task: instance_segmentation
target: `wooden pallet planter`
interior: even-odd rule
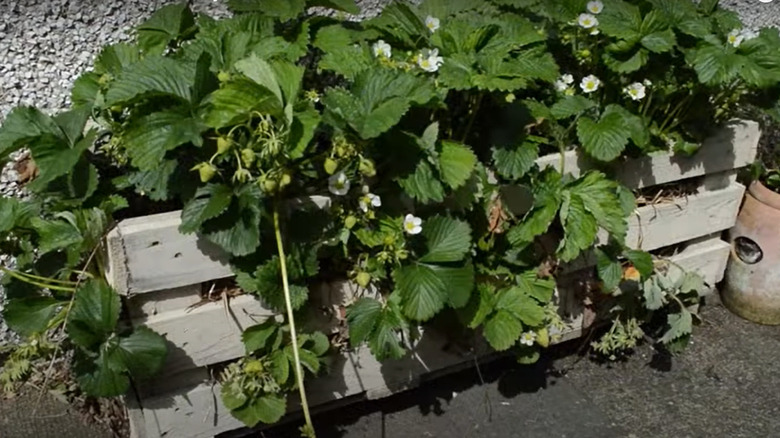
[[[206,367],[241,357],[245,351],[240,339],[242,330],[274,314],[252,296],[241,296],[231,299],[228,308],[221,302],[207,303],[196,308],[188,308],[200,300],[201,283],[233,276],[223,253],[195,235],[181,235],[178,231],[179,211],[122,221],[109,235],[107,241],[108,280],[124,298],[134,325],[145,325],[164,335],[169,343],[170,351],[162,376],[153,382],[138,387],[138,397],[127,397],[133,434],[138,437],[208,437],[243,427],[221,404],[219,384],[215,384]],[[614,170],[626,187],[634,189],[704,176],[698,192],[671,203],[640,207],[629,219],[628,243],[630,247],[653,250],[686,243],[683,250],[669,258],[686,270],[698,272],[712,286],[721,280],[730,248],[718,235],[734,224],[745,188],[734,180],[734,170],[752,163],[755,158],[759,134],[757,122],[735,122],[705,144],[702,151],[694,157],[680,158],[665,152],[616,164]],[[379,364],[364,347],[355,352],[343,353],[335,358],[330,373],[307,384],[311,405],[330,407],[335,403],[378,398],[413,387],[426,378],[468,365],[489,350],[482,344],[455,348],[442,333],[427,331],[417,350],[418,356]],[[560,342],[581,336],[585,318],[575,291],[567,289],[560,280],[558,293],[562,310],[567,321],[567,329],[558,334]],[[354,294],[354,285],[343,282],[324,286],[312,295],[327,295],[326,300],[345,299]],[[595,165],[574,151],[564,155],[565,171],[577,175]],[[594,262],[586,257],[566,268],[576,280],[578,269],[588,268]],[[560,166],[561,156],[557,154],[537,159],[539,166]],[[514,211],[527,207],[519,196],[511,195],[513,188],[508,188]],[[314,201],[323,206],[326,200]]]

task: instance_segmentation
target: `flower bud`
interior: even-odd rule
[[[354,216],[350,215],[345,219],[344,224],[347,229],[352,229],[355,225],[357,222],[357,218]]]
[[[231,78],[231,76],[229,72],[224,71],[220,71],[217,76],[219,81],[222,82],[226,82],[230,80]]]

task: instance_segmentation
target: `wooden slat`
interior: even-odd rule
[[[475,356],[464,350],[452,349],[445,336],[429,330],[416,349],[425,366],[414,357],[380,363],[374,359],[366,348],[337,356],[331,373],[308,382],[307,387],[311,406],[321,405],[348,397],[362,396],[355,399],[378,398],[414,387],[430,373],[441,374],[473,363]],[[243,427],[242,423],[232,417],[222,404],[219,384],[201,383],[207,376],[205,371],[193,379],[195,383],[164,395],[153,395],[142,399],[143,415],[134,414],[131,418],[144,424],[135,424],[133,428],[143,430],[149,438],[207,437]],[[690,246],[669,260],[685,269],[699,273],[709,285],[717,283],[722,277],[730,246],[717,238],[710,238]],[[582,330],[573,322],[571,327],[563,333],[559,343],[581,336]],[[574,321],[581,321],[581,315],[575,315]]]
[[[629,247],[648,251],[686,241],[730,228],[735,222],[745,188],[740,184],[736,183],[724,189],[694,194],[675,202],[646,206],[637,209],[636,214],[629,217],[629,226],[626,243]]]
[[[174,374],[188,369],[217,363],[243,356],[245,352],[241,339],[242,331],[252,325],[260,323],[276,313],[264,307],[256,297],[249,295],[242,295],[229,300],[229,312],[222,301],[210,302],[196,308],[175,310],[147,318],[133,320],[133,326],[144,325],[165,337],[168,343],[169,350],[164,369],[166,375]]]
[[[121,294],[138,294],[173,288],[231,276],[232,274],[222,251],[205,240],[194,235],[181,235],[178,231],[180,211],[122,221],[109,235],[107,240],[108,280]],[[638,188],[721,172],[751,164],[755,158],[759,133],[758,123],[750,121],[740,121],[732,124],[706,142],[699,153],[689,158],[683,158],[667,153],[658,153],[651,156],[628,160],[612,165],[620,180],[630,188]],[[595,165],[575,151],[565,153],[565,170],[576,175]],[[560,155],[554,154],[537,159],[537,163],[543,166],[559,167]],[[322,207],[329,205],[328,197],[316,196],[311,199],[312,204]],[[523,206],[509,206],[515,211]]]
[[[252,296],[243,296],[232,300],[230,306],[232,313],[229,321],[222,302],[209,303],[191,311],[180,309],[160,314],[145,320],[135,321],[136,325],[142,323],[165,335],[173,347],[166,366],[166,371],[172,373],[191,368],[231,360],[244,354],[240,340],[241,328],[257,323],[274,313],[264,307]],[[733,226],[744,190],[743,186],[736,183],[724,189],[694,194],[675,203],[641,207],[629,220],[629,228],[626,242],[630,247],[649,251],[719,232]],[[579,269],[592,265],[594,261],[590,258],[584,258],[573,264]],[[341,295],[352,296],[356,291],[344,291]]]
[[[193,234],[186,235],[179,233],[180,211],[172,212],[129,219],[122,221],[109,234],[107,240],[108,252],[107,278],[109,282],[120,294],[129,295],[174,288],[232,276],[233,275],[224,252],[217,246]]]
[[[578,150],[569,151],[564,154],[564,171],[578,177],[584,171],[595,168],[604,168],[613,170],[617,179],[630,189],[637,189],[725,171],[750,165],[755,161],[760,133],[759,123],[752,121],[735,121],[704,142],[699,152],[691,157],[684,157],[664,152],[660,152],[634,159],[628,159],[607,165],[596,164]],[[560,171],[560,154],[551,154],[538,159],[537,164],[541,167],[553,167]]]

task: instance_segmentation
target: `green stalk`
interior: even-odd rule
[[[60,280],[53,278],[39,276],[19,271],[13,271],[17,274],[30,279],[45,283],[49,283],[57,285],[74,286],[77,284],[76,282],[67,280]],[[10,269],[4,267],[0,267],[0,270],[7,272],[11,271]]]
[[[25,283],[38,287],[53,290],[72,293],[75,291],[75,287],[68,287],[49,284],[43,283],[27,277],[23,275],[17,271],[10,270],[4,267],[0,267],[0,270],[14,278]]]
[[[295,366],[295,373],[305,420],[306,426],[312,437],[316,437],[312,423],[303,380],[303,372],[299,355],[299,351],[298,342],[288,281],[288,277],[286,265],[286,259],[284,251],[279,220],[278,205],[278,201],[274,203],[273,219],[281,272],[287,315],[290,327],[291,339],[293,349]]]

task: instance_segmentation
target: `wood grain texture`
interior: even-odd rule
[[[685,157],[665,152],[659,152],[638,158],[622,160],[605,166],[594,162],[578,150],[569,151],[564,154],[564,171],[577,177],[588,169],[603,168],[614,173],[617,179],[630,189],[636,189],[721,172],[746,166],[754,162],[757,152],[760,130],[757,121],[734,121],[705,142],[699,152],[691,157]],[[539,158],[536,162],[541,168],[552,167],[560,171],[560,154],[551,154]]]
[[[649,251],[718,232],[729,228],[734,225],[745,189],[741,184],[735,183],[724,189],[699,193],[668,203],[640,207],[634,215],[630,216],[626,244],[631,248]]]
[[[195,235],[183,235],[178,232],[180,211],[124,220],[109,234],[107,241],[108,281],[122,294],[138,294],[179,287],[232,276],[224,254],[218,247]],[[628,160],[610,165],[623,184],[633,189],[722,172],[750,164],[755,158],[760,131],[756,122],[739,121],[733,123],[705,143],[700,152],[692,157],[681,157],[667,153],[657,153],[650,156]],[[565,171],[576,175],[596,165],[574,150],[565,154]],[[517,214],[525,213],[533,199],[508,186],[507,206]],[[560,154],[554,154],[538,158],[537,163],[542,167],[560,167]],[[306,202],[324,209],[330,205],[329,197],[315,196]],[[303,208],[303,201],[291,202],[290,208]]]
[[[428,330],[417,348],[419,359],[412,356],[396,361],[377,362],[366,347],[336,356],[330,373],[307,382],[307,391],[312,407],[352,397],[357,401],[380,398],[417,386],[421,381],[469,366],[481,355],[490,354],[487,349],[479,349],[476,356],[468,350],[454,348],[443,334]],[[140,437],[164,438],[207,437],[243,427],[242,423],[232,417],[222,404],[220,397],[221,385],[207,382],[208,373],[202,368],[189,371],[175,383],[183,386],[177,389],[170,389],[174,384],[169,381],[165,390],[171,390],[163,394],[157,385],[142,398],[142,408],[131,408],[133,429],[143,431]],[[699,273],[709,285],[715,285],[722,277],[730,246],[716,237],[711,237],[691,245],[669,259],[682,268]],[[557,343],[581,337],[582,308],[576,299],[563,298],[568,304],[569,328],[561,333]],[[297,404],[292,396],[289,403],[292,412]]]
[[[109,258],[108,282],[122,295],[131,295],[179,287],[232,276],[233,275],[224,252],[217,246],[194,234],[181,234],[178,230],[180,223],[180,211],[172,212],[124,220],[110,233],[107,241]]]
[[[255,296],[243,295],[230,299],[227,311],[223,301],[209,302],[194,308],[185,308],[167,312],[150,317],[133,320],[133,326],[145,326],[166,337],[169,349],[164,369],[165,375],[171,375],[188,369],[222,362],[243,356],[245,352],[241,337],[242,331],[248,327],[262,322],[276,313],[264,306]]]

